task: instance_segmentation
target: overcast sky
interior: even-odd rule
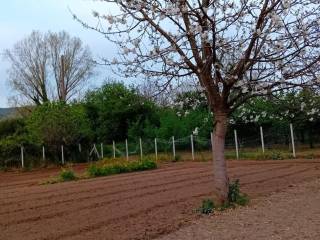
[[[90,0],[10,0],[1,3],[0,14],[0,102],[0,107],[8,107],[8,97],[13,94],[7,83],[7,70],[10,66],[2,57],[3,50],[12,48],[15,43],[30,34],[32,30],[49,31],[67,31],[70,35],[80,37],[85,44],[89,45],[93,53],[97,57],[111,57],[116,54],[116,49],[100,34],[83,28],[80,24],[73,19],[69,9],[70,9],[82,19],[90,23],[95,23],[92,14],[92,10],[99,10],[100,12],[109,13],[113,12],[117,9],[110,9],[110,5],[102,2]],[[98,69],[100,75],[91,81],[91,86],[99,86],[106,77],[111,74],[109,70],[105,68]]]

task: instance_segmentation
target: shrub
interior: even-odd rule
[[[270,158],[273,160],[283,160],[284,158],[281,152],[272,152]]]
[[[137,171],[141,171],[158,168],[157,167],[157,165],[155,161],[145,159],[141,161],[127,162],[128,161],[116,162],[106,163],[102,165],[99,165],[99,163],[90,165],[87,170],[87,174],[91,177],[107,176],[110,175]]]
[[[237,205],[244,206],[248,204],[249,203],[249,199],[247,195],[240,192],[240,186],[239,181],[238,179],[233,182],[229,184],[228,201],[223,204],[220,206],[216,207],[214,203],[211,199],[206,199],[202,201],[202,205],[201,206],[197,211],[203,214],[208,214],[212,213],[216,209],[220,211],[227,210],[225,209],[237,207]]]
[[[239,179],[238,179],[233,182],[229,184],[228,200],[228,204],[231,206],[234,206],[235,204],[243,206],[247,204],[248,204],[249,200],[248,196],[246,194],[242,194],[240,191],[240,186]]]
[[[209,214],[213,213],[213,212],[215,208],[214,202],[210,199],[204,199],[201,206],[198,210],[200,213],[205,214]]]
[[[77,177],[72,169],[62,169],[60,173],[59,174],[59,180],[63,182],[68,181],[76,180],[77,178]]]

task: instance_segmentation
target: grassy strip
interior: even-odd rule
[[[110,163],[106,162],[102,165],[98,163],[90,165],[88,169],[87,168],[87,173],[89,177],[95,177],[112,175],[116,174],[125,173],[155,169],[157,168],[157,165],[155,161],[149,160],[144,160],[140,161],[136,161],[130,162],[126,161],[116,162],[112,162]]]
[[[72,181],[97,177],[117,174],[148,170],[157,168],[157,162],[147,159],[140,161],[131,161],[129,162],[125,160],[115,161],[110,160],[106,160],[100,161],[94,164],[91,164],[87,169],[85,174],[79,176],[75,174],[71,167],[67,168],[62,168],[58,176],[41,183],[42,184],[54,184],[56,183]]]

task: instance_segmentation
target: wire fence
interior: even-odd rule
[[[96,161],[103,158],[116,159],[121,158],[129,161],[141,159],[145,157],[149,157],[159,161],[177,161],[181,160],[200,161],[207,161],[212,159],[212,145],[213,141],[211,133],[208,133],[208,137],[203,137],[196,135],[191,135],[180,138],[173,137],[166,139],[159,138],[151,139],[145,139],[139,138],[106,144],[104,143],[80,144],[53,146],[36,146],[30,145],[17,148],[10,152],[11,155],[0,159],[0,167],[13,168],[29,168],[45,166],[50,164],[63,165],[69,163],[79,163]],[[294,128],[291,124],[284,131],[272,132],[260,127],[254,129],[232,128],[227,134],[225,146],[226,147],[225,154],[227,159],[266,159],[303,158],[315,158],[320,157],[320,135],[313,136],[311,141],[302,137],[295,133]]]

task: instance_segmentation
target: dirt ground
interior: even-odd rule
[[[168,234],[187,226],[203,218],[194,211],[201,204],[201,200],[210,196],[212,187],[212,163],[184,163],[162,165],[159,169],[145,172],[119,175],[51,185],[39,185],[38,183],[58,173],[58,169],[40,170],[22,173],[12,172],[0,173],[0,240],[29,239],[152,239]],[[242,161],[228,161],[228,169],[231,179],[239,178],[242,188],[254,201],[275,192],[279,192],[301,183],[313,181],[320,177],[320,161],[309,160],[305,161],[293,160],[289,161],[262,161],[258,162]],[[85,166],[81,165],[74,168],[80,173]],[[282,209],[279,214],[287,214]]]
[[[181,229],[176,232],[160,238],[157,240],[228,240],[232,239],[261,240],[283,239],[298,240],[315,240],[320,239],[320,178],[312,181],[298,184],[280,193],[276,193],[264,198],[254,200],[251,206],[240,208],[215,215],[195,221],[192,225]]]

